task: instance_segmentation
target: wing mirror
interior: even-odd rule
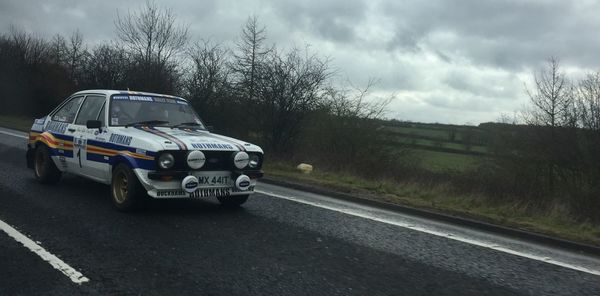
[[[102,122],[99,120],[88,120],[86,123],[86,127],[89,129],[101,129],[102,125]]]

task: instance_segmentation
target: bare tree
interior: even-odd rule
[[[94,48],[91,53],[88,61],[84,66],[85,79],[84,84],[86,88],[98,88],[121,89],[126,88],[126,77],[125,70],[127,69],[129,61],[125,52],[122,48],[109,44],[103,44]]]
[[[384,115],[388,106],[395,98],[395,93],[386,98],[368,98],[371,93],[372,89],[379,81],[376,79],[370,78],[365,86],[361,88],[355,85],[351,82],[347,80],[348,88],[344,89],[329,88],[326,96],[327,100],[326,101],[327,108],[331,110],[332,115],[339,117],[349,117],[365,119],[381,119]]]
[[[67,43],[65,39],[62,35],[56,33],[50,42],[50,57],[52,62],[56,64],[63,64],[64,60],[65,53],[67,49]]]
[[[528,111],[525,117],[527,123],[532,124],[553,127],[565,126],[573,124],[573,103],[572,88],[564,73],[561,70],[558,58],[552,57],[548,59],[546,67],[534,75],[535,85],[535,91],[526,90],[526,91],[534,108]]]
[[[264,62],[268,55],[274,48],[265,46],[266,36],[266,27],[260,27],[257,15],[248,18],[242,29],[241,37],[236,46],[237,48],[234,54],[234,62],[231,66],[232,70],[237,76],[238,89],[242,96],[249,100],[255,99],[259,67]]]
[[[578,86],[577,99],[577,108],[581,124],[584,128],[600,132],[600,72],[588,74],[583,80],[581,80]]]
[[[117,14],[117,19],[115,23],[118,38],[122,41],[130,53],[140,57],[144,62],[148,63],[152,62],[161,64],[165,64],[175,55],[182,52],[189,39],[187,26],[179,26],[175,24],[176,18],[171,9],[161,9],[153,2],[147,1],[144,8],[137,12],[129,12],[126,16],[122,17]]]
[[[81,71],[88,53],[87,49],[83,43],[83,36],[78,29],[70,36],[68,45],[65,47],[64,58],[65,65],[69,74],[69,79],[77,85],[81,79]]]
[[[308,112],[317,106],[320,102],[326,81],[330,78],[329,61],[309,53],[307,49],[303,54],[298,48],[282,55],[273,49],[269,55],[269,60],[260,69],[256,83],[257,101],[256,108],[260,115],[261,129],[268,131],[266,135],[269,146],[276,151],[285,151],[294,140],[299,130],[300,124]]]
[[[546,67],[534,75],[535,85],[535,91],[526,90],[533,108],[529,110],[525,119],[526,123],[538,126],[537,130],[528,137],[529,144],[525,146],[531,156],[539,160],[540,164],[546,167],[546,179],[549,191],[554,192],[556,180],[568,173],[564,168],[574,161],[570,157],[575,153],[570,147],[575,144],[576,111],[574,93],[574,88],[561,69],[557,58],[552,57],[548,59]]]
[[[25,33],[27,32],[20,31],[13,27],[10,27],[10,40],[13,45],[13,52],[12,50],[13,57],[18,59],[25,63],[30,65],[35,64],[39,64],[43,62],[47,56],[48,52],[48,47],[46,42],[42,39],[36,36]]]
[[[224,100],[229,99],[229,69],[227,66],[228,51],[219,44],[213,44],[208,41],[202,41],[194,44],[188,51],[188,56],[194,65],[186,81],[186,90],[193,104],[199,109],[202,116],[210,122],[217,119],[216,111],[224,106]]]

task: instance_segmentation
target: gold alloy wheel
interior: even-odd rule
[[[117,203],[121,204],[125,202],[127,198],[128,190],[127,186],[128,182],[127,174],[123,171],[119,171],[115,177],[112,185],[113,193],[114,198]]]
[[[35,171],[38,177],[42,177],[45,170],[44,164],[45,166],[45,161],[44,154],[40,151],[36,151],[35,158]]]

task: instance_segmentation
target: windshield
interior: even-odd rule
[[[113,95],[111,98],[109,122],[111,126],[121,126],[132,125],[138,123],[169,126],[178,126],[176,125],[198,127],[204,129],[202,122],[194,110],[185,100],[181,99],[142,95]]]

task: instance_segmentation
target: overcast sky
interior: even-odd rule
[[[311,49],[332,58],[332,66],[338,69],[340,80],[347,78],[357,85],[365,85],[370,77],[381,80],[372,93],[374,97],[396,94],[397,98],[391,105],[388,117],[413,121],[470,124],[496,120],[501,113],[512,114],[526,105],[525,84],[531,84],[532,73],[551,55],[559,57],[565,70],[575,76],[600,69],[600,1],[534,1],[516,0],[510,1],[458,0],[454,1],[298,0],[227,1],[219,0],[175,0],[171,1],[156,1],[159,6],[170,7],[182,23],[189,25],[192,39],[209,39],[227,44],[237,39],[241,26],[252,13],[267,27],[269,42],[285,47],[310,45]],[[76,0],[67,1],[0,0],[0,31],[7,32],[10,26],[47,37],[58,33],[67,35],[79,28],[88,44],[115,39],[114,21],[116,14],[138,9],[144,5],[144,0],[129,1],[117,0],[92,1]]]

